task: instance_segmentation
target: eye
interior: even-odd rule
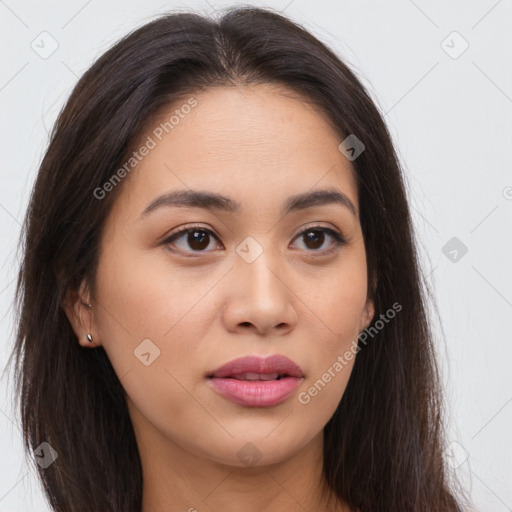
[[[295,239],[303,240],[306,252],[318,252],[324,255],[329,254],[337,250],[338,248],[347,244],[347,240],[341,233],[334,230],[333,229],[320,226],[312,226],[302,231]],[[327,247],[324,246],[327,240]]]
[[[212,252],[207,250],[213,240],[219,241],[218,237],[209,229],[201,226],[185,226],[174,232],[162,242],[162,244],[177,247],[179,251],[192,253],[205,252]],[[330,228],[319,226],[312,226],[302,231],[295,239],[302,239],[307,252],[319,253],[323,255],[329,254],[337,250],[338,248],[347,244],[346,238],[340,233]]]
[[[165,245],[173,245],[183,252],[212,252],[207,250],[213,239],[218,240],[217,236],[210,230],[201,226],[187,226],[179,229],[161,243]]]

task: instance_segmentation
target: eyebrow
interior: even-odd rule
[[[191,207],[217,210],[235,214],[239,214],[242,209],[241,204],[225,196],[214,192],[188,189],[189,190],[177,190],[161,195],[149,203],[139,217],[144,217],[157,210],[163,207]],[[303,210],[311,207],[330,204],[338,204],[345,207],[355,216],[357,216],[357,211],[351,200],[343,193],[335,189],[323,189],[321,190],[315,190],[295,195],[288,197],[281,209],[281,214],[285,215],[291,212]]]

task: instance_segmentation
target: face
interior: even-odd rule
[[[183,110],[178,123],[159,140],[152,128],[141,140],[151,136],[155,144],[130,173],[103,229],[95,297],[86,297],[93,305],[92,324],[75,324],[81,340],[91,331],[96,345],[102,345],[122,383],[136,432],[148,440],[152,437],[206,459],[235,466],[245,465],[244,451],[254,450],[260,465],[280,462],[319,437],[342,397],[356,358],[343,357],[355,347],[357,336],[371,321],[374,306],[367,298],[367,271],[354,170],[338,148],[341,139],[321,114],[310,105],[284,89],[261,86],[217,88],[193,96],[198,104]],[[227,377],[214,386],[211,374],[224,364],[244,356],[262,357],[283,355],[300,367],[301,376],[243,375],[242,381]],[[173,106],[161,118],[167,120],[185,101]],[[190,194],[194,191],[223,197],[196,196]]]

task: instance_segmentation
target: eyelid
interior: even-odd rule
[[[209,227],[197,224],[191,224],[189,225],[182,226],[173,231],[168,235],[165,236],[163,243],[179,235],[190,232],[194,230],[201,230],[206,231],[214,235],[219,240],[219,235]]]

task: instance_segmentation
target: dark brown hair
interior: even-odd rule
[[[85,277],[93,295],[101,232],[114,200],[122,189],[122,181],[102,201],[96,198],[93,191],[107,182],[129,154],[150,119],[177,99],[216,86],[242,86],[255,83],[283,85],[319,107],[343,140],[352,133],[364,143],[365,149],[352,163],[358,188],[361,223],[367,256],[369,292],[375,303],[375,321],[397,301],[403,310],[358,353],[345,393],[324,431],[324,471],[333,495],[361,511],[462,511],[463,490],[455,493],[443,457],[444,443],[443,400],[426,302],[430,291],[423,285],[402,170],[383,119],[358,78],[340,58],[305,29],[269,9],[246,7],[229,9],[216,21],[191,12],[166,14],[130,33],[101,56],[78,82],[56,122],[33,189],[20,240],[23,256],[16,289],[17,336],[11,357],[15,357],[15,380],[26,450],[31,452],[44,441],[57,451],[58,459],[46,469],[36,466],[51,506],[58,512],[140,512],[143,472],[122,386],[103,348],[82,350],[61,305],[69,291],[76,292]]]

